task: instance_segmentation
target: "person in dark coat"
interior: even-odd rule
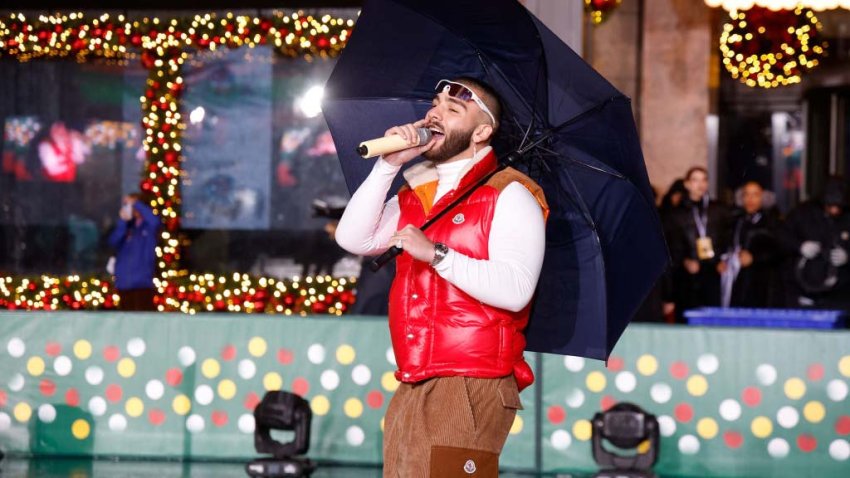
[[[740,209],[736,210],[733,216],[732,226],[729,230],[730,236],[726,242],[729,246],[728,252],[724,254],[719,266],[721,274],[722,298],[722,305],[736,307],[761,307],[780,306],[780,278],[776,272],[782,262],[782,250],[779,242],[778,233],[780,218],[778,212],[767,204],[772,205],[772,201],[765,198],[769,195],[758,182],[750,181],[740,188],[738,205]]]
[[[670,219],[669,247],[673,264],[673,295],[675,302],[677,321],[683,322],[684,311],[695,307],[720,305],[720,276],[717,270],[721,252],[726,249],[724,243],[728,221],[728,213],[725,207],[710,199],[708,193],[708,178],[707,169],[700,167],[693,167],[686,173],[684,185],[688,192],[681,207],[673,212]]]
[[[821,199],[804,203],[789,215],[782,232],[782,241],[790,257],[785,269],[785,280],[789,307],[806,307],[850,309],[850,266],[847,261],[850,248],[850,211],[848,211],[847,184],[842,178],[834,177],[828,180]]]

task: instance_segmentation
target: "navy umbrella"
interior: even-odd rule
[[[324,114],[335,142],[349,190],[354,191],[370,172],[373,162],[362,159],[355,151],[361,141],[381,136],[388,127],[424,118],[439,80],[463,76],[479,78],[497,89],[505,106],[499,138],[494,146],[500,156],[520,149],[523,160],[513,165],[537,181],[543,189],[551,209],[547,223],[545,259],[527,332],[527,350],[607,359],[622,332],[668,263],[668,255],[642,155],[629,101],[515,0],[367,0],[353,33],[325,87]]]

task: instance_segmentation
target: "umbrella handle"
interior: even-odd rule
[[[389,249],[369,263],[369,267],[371,271],[375,272],[377,271],[388,262],[402,253],[403,249],[396,246],[389,247]]]

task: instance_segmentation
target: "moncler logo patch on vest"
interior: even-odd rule
[[[458,213],[453,217],[452,222],[455,224],[460,224],[464,222],[465,221],[465,217],[463,213]]]
[[[464,471],[468,474],[474,474],[476,471],[476,466],[474,461],[470,459],[471,460],[467,460],[464,466]]]

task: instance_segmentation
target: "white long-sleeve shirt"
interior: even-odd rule
[[[444,259],[435,268],[439,275],[474,298],[488,305],[512,311],[519,311],[529,303],[535,291],[542,265],[545,247],[545,222],[541,208],[534,196],[520,183],[515,182],[508,185],[498,196],[488,242],[489,260],[474,259],[451,249]],[[400,212],[397,195],[384,203],[385,198],[400,168],[379,159],[370,174],[353,195],[336,229],[335,237],[340,246],[352,253],[362,255],[379,255],[390,247],[389,240],[398,227]],[[434,202],[458,186],[461,173],[472,159],[436,165],[438,186]],[[489,149],[478,153],[486,153]]]

